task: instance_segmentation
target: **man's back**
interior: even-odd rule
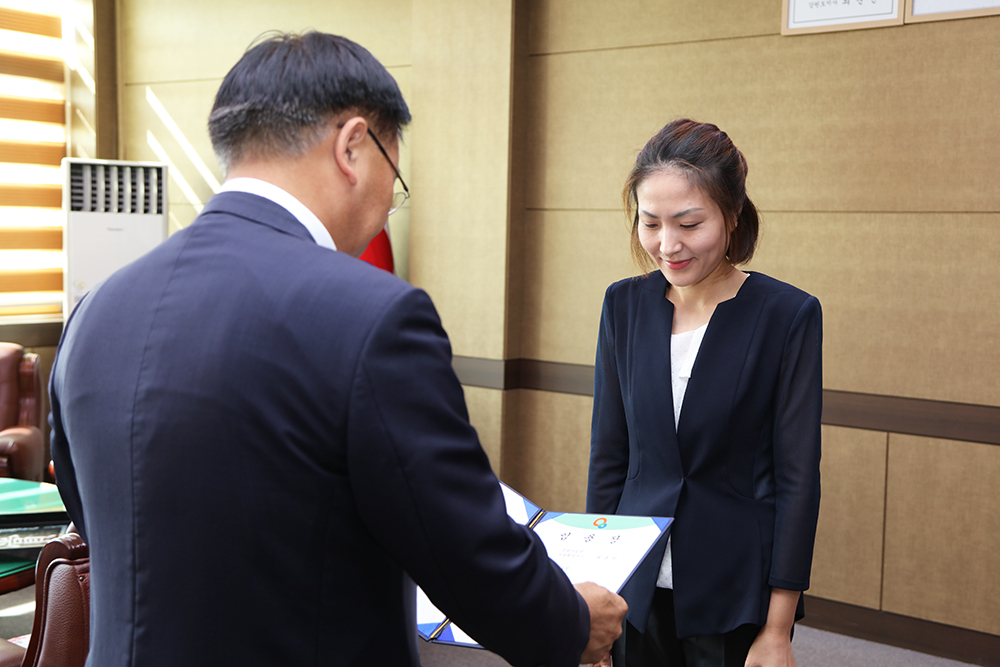
[[[461,390],[450,369],[450,348],[427,296],[392,276],[314,244],[302,226],[277,205],[251,195],[231,193],[216,196],[198,221],[149,255],[117,274],[83,301],[68,328],[53,375],[54,454],[67,507],[81,520],[93,553],[93,665],[258,664],[262,665],[407,664],[415,659],[404,569],[444,608],[458,610],[460,625],[499,647],[534,623],[544,627],[525,637],[524,660],[553,659],[546,636],[578,653],[586,642],[587,612],[532,537],[503,517],[502,502],[488,463],[467,420]],[[491,610],[487,600],[513,590],[518,598]],[[504,611],[536,609],[529,619]],[[492,551],[488,562],[480,554],[487,539]]]

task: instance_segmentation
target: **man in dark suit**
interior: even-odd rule
[[[417,665],[412,581],[478,641],[516,665],[572,665],[601,658],[619,632],[626,605],[619,597],[590,583],[573,588],[532,533],[508,520],[496,479],[469,423],[461,388],[452,370],[449,342],[427,294],[355,258],[382,228],[393,205],[399,131],[410,115],[393,79],[365,49],[341,37],[311,33],[270,38],[250,49],[224,79],[209,122],[212,141],[229,179],[193,224],[92,291],[76,309],[66,329],[51,378],[53,453],[64,503],[92,550],[92,614],[90,665],[101,667],[203,665]]]

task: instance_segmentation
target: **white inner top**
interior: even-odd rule
[[[671,373],[674,415],[675,419],[675,431],[679,424],[679,420],[687,385],[701,344],[708,324],[691,331],[671,335]],[[660,588],[672,589],[673,585],[671,537],[668,541],[661,565],[656,585]]]

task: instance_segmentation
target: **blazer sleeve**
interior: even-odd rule
[[[774,427],[774,461],[776,492],[776,506],[775,533],[769,584],[774,587],[796,590],[808,590],[820,497],[820,476],[822,392],[822,320],[820,304],[815,297],[809,297],[800,308],[794,319],[784,346],[781,361]]]
[[[600,325],[595,366],[594,398],[591,437],[591,448],[586,508],[589,513],[613,513],[617,511],[626,479],[629,465],[629,435],[615,352],[615,329],[612,285],[606,292]]]
[[[391,303],[369,336],[355,370],[348,416],[348,473],[361,517],[377,543],[401,565],[436,605],[484,646],[503,656],[513,665],[576,666],[589,638],[589,609],[561,570],[549,558],[536,534],[509,519],[496,477],[468,419],[462,389],[452,369],[450,344],[429,298],[420,290],[408,290]]]

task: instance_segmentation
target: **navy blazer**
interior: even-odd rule
[[[91,292],[76,309],[61,342],[51,380],[53,448],[59,487],[72,518],[90,546],[92,573],[91,649],[87,664],[97,667],[223,665],[418,665],[411,576],[458,625],[515,665],[576,665],[590,633],[588,608],[532,532],[509,520],[497,481],[468,418],[461,387],[452,369],[450,345],[428,295],[390,274],[316,245],[304,227],[280,206],[252,194],[222,193],[213,198],[195,222]]]
[[[819,503],[820,422],[822,403],[821,309],[817,298],[759,273],[750,274],[735,297],[718,305],[708,325],[687,387],[678,425],[674,423],[670,360],[673,305],[665,296],[669,284],[660,272],[616,282],[606,291],[597,350],[587,511],[676,517],[671,531],[675,606],[678,637],[721,634],[746,623],[765,624],[771,587],[807,590]],[[644,629],[666,540],[636,572],[623,593],[630,604],[629,619],[640,631]]]

